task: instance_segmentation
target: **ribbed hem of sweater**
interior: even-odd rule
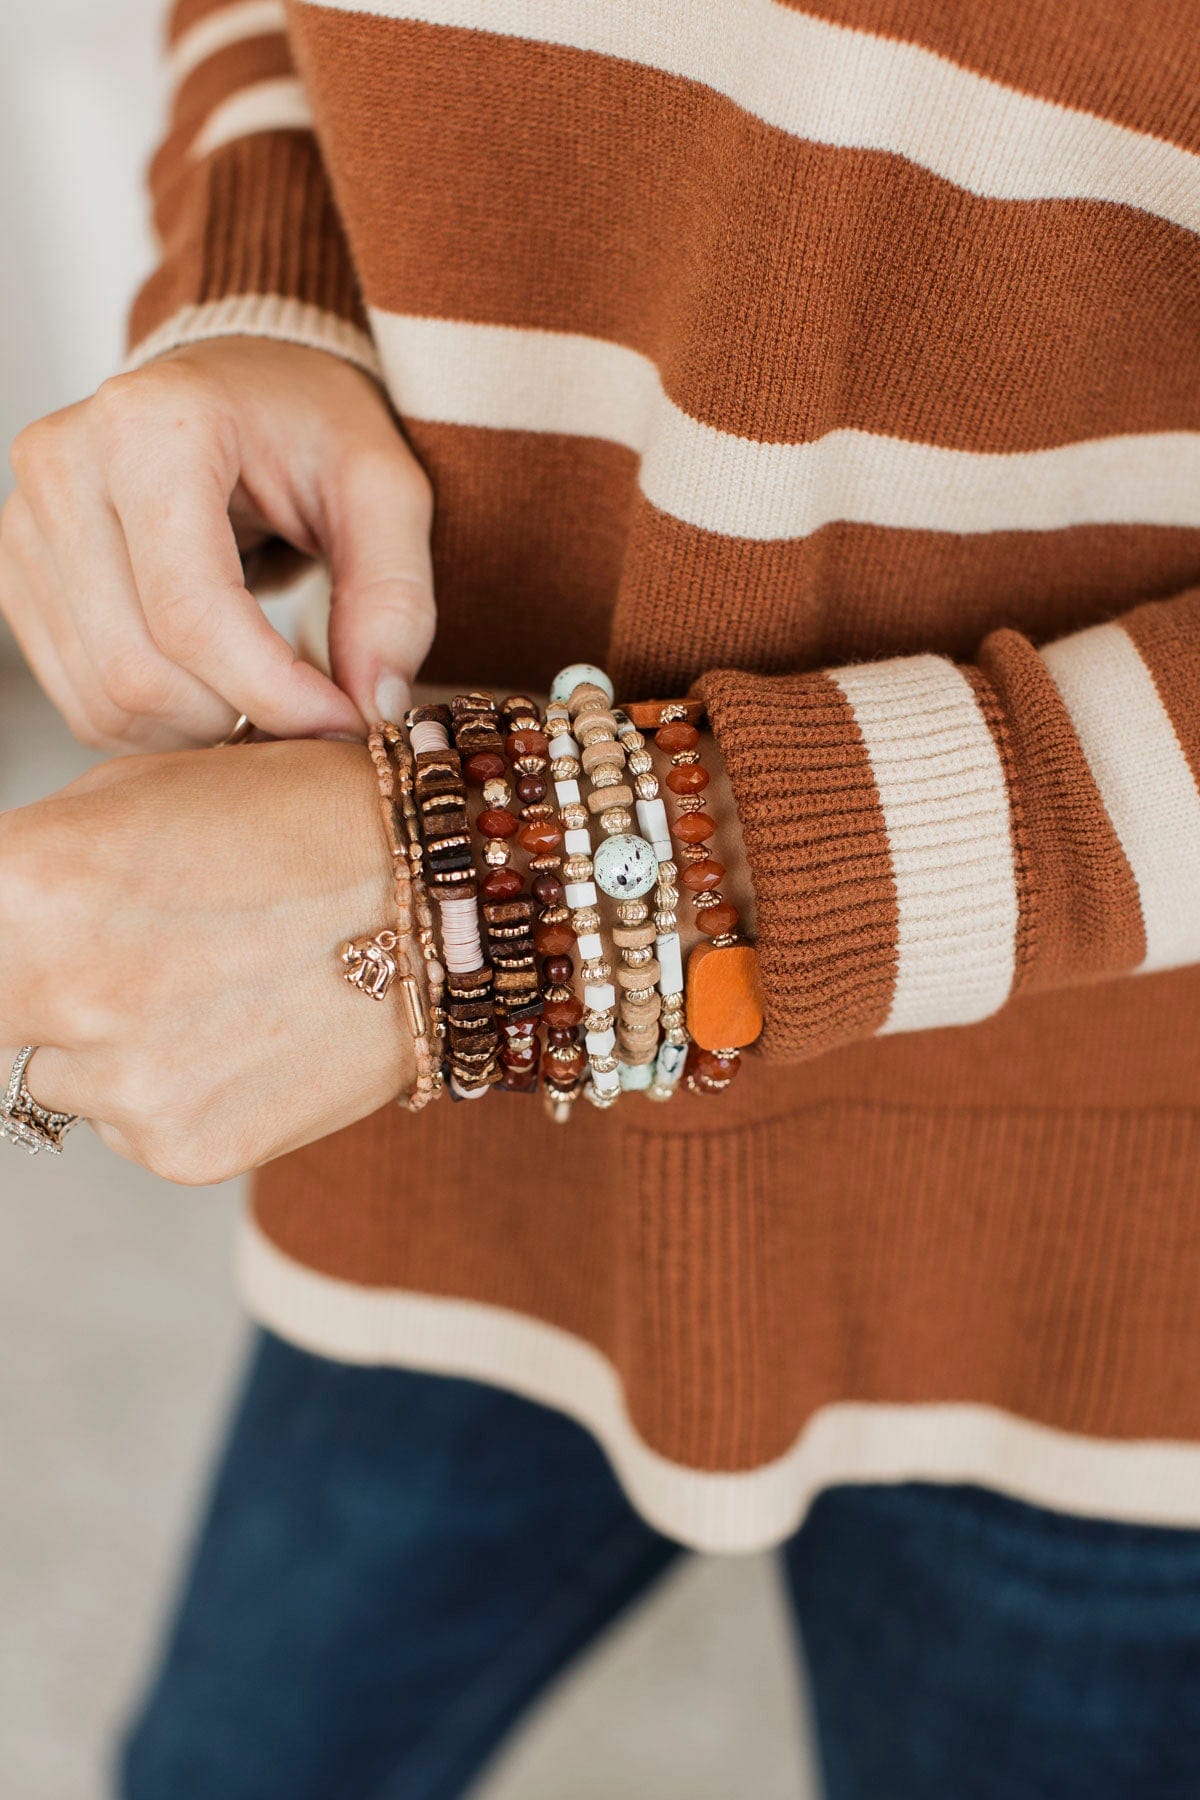
[[[942,657],[918,656],[823,673],[768,678],[717,670],[698,684],[731,776],[755,889],[766,1017],[760,1050],[770,1060],[796,1060],[875,1034],[985,1018],[1003,1004],[1012,988],[1018,904],[1009,777],[998,736],[995,697],[977,670],[966,673]]]
[[[378,377],[379,369],[355,273],[316,145],[308,132],[257,133],[224,146],[183,173],[171,199],[163,259],[138,296],[131,315],[129,366],[138,366],[174,347],[223,336],[254,335],[310,345],[346,358]]]

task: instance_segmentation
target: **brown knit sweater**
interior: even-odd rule
[[[636,1097],[557,1129],[520,1099],[376,1117],[264,1172],[244,1241],[245,1290],[261,1319],[333,1357],[412,1364],[505,1383],[576,1415],[598,1435],[645,1515],[686,1541],[722,1549],[764,1544],[793,1529],[816,1489],[835,1480],[973,1479],[1064,1509],[1200,1526],[1200,269],[1200,4],[1188,0],[366,0],[178,0],[172,27],[174,117],[152,175],[164,258],[134,308],[134,355],[233,331],[318,344],[380,373],[435,488],[439,635],[431,675],[529,686],[576,657],[605,662],[626,697],[698,686],[731,771],[757,894],[769,1017],[759,1053],[727,1097],[653,1107]]]

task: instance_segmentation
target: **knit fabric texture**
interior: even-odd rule
[[[164,255],[133,308],[132,360],[217,335],[248,334],[318,345],[378,376],[434,486],[439,635],[431,676],[527,688],[577,658],[605,663],[625,698],[693,690],[703,697],[733,780],[755,885],[767,1018],[762,1043],[728,1096],[577,1111],[566,1131],[517,1098],[376,1117],[262,1171],[242,1244],[242,1280],[259,1318],[331,1357],[402,1363],[504,1383],[579,1417],[603,1442],[635,1502],[662,1529],[710,1549],[747,1549],[785,1536],[822,1485],[844,1480],[974,1480],[1066,1510],[1200,1527],[1200,1043],[1200,36],[1192,0],[958,0],[324,0],[178,0],[169,28],[174,113],[151,177]]]

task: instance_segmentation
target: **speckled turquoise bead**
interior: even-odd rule
[[[554,677],[550,690],[551,701],[567,702],[576,688],[585,683],[598,687],[605,693],[609,704],[613,703],[615,692],[611,680],[603,670],[593,665],[582,663],[566,666]]]
[[[609,896],[618,900],[630,900],[642,897],[656,885],[658,871],[658,859],[651,844],[643,837],[621,833],[608,838],[596,848],[593,854],[593,876],[596,884]]]

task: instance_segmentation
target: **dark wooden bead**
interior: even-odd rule
[[[698,764],[688,764],[673,768],[666,776],[666,785],[673,792],[680,795],[697,793],[709,786],[710,778],[708,771]]]
[[[472,995],[488,990],[492,986],[493,976],[490,966],[483,965],[472,971],[457,971],[447,968],[446,975],[447,992],[451,995]]]
[[[512,812],[502,808],[491,808],[482,812],[477,820],[479,831],[485,836],[496,839],[508,839],[514,836],[519,829],[519,820]]]
[[[543,965],[543,973],[547,983],[558,984],[566,984],[571,981],[574,971],[573,959],[565,955],[555,955],[547,958]]]
[[[536,878],[533,884],[534,895],[543,905],[549,907],[561,904],[564,897],[564,886],[559,876],[549,873],[543,873]]]
[[[464,763],[463,771],[467,779],[474,785],[481,786],[489,779],[495,779],[505,776],[507,772],[507,765],[503,756],[493,750],[479,750],[470,755]]]
[[[497,926],[526,926],[532,921],[536,908],[536,903],[528,894],[519,894],[501,899],[489,899],[484,903],[483,914],[486,923]]]
[[[517,781],[516,791],[519,799],[526,804],[534,804],[546,799],[547,783],[541,776],[525,774]]]
[[[574,1045],[577,1041],[576,1029],[572,1027],[553,1026],[548,1029],[547,1040],[551,1045],[568,1046]]]
[[[656,735],[657,746],[667,755],[693,750],[699,745],[699,733],[696,727],[684,721],[672,721],[660,727]]]
[[[521,875],[509,866],[492,868],[481,883],[481,890],[489,899],[499,900],[512,898],[522,893],[523,883]]]

